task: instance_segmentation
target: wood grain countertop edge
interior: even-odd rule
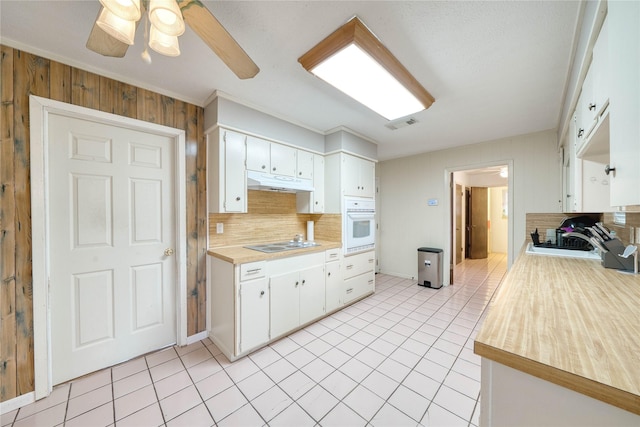
[[[513,353],[509,352],[475,341],[474,346],[474,353],[493,361],[541,379],[577,392],[633,413],[640,415],[640,396],[596,381],[591,379],[585,378],[549,365],[538,362]]]
[[[339,242],[317,240],[318,245],[311,247],[283,251],[272,253],[265,253],[243,247],[249,244],[209,248],[206,254],[234,264],[242,264],[252,262],[271,260],[300,255],[309,254],[317,252],[322,252],[331,249],[341,248],[342,244]]]

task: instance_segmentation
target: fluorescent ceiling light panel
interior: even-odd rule
[[[356,16],[298,59],[304,68],[389,120],[400,118],[427,109],[435,100],[406,69],[367,28],[358,18]]]

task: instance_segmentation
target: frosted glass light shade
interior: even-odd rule
[[[129,45],[133,45],[135,36],[136,22],[123,19],[114,14],[104,6],[96,22],[98,26],[108,34],[120,41]]]
[[[355,44],[350,44],[311,70],[311,72],[359,102],[365,105],[387,119],[392,120],[412,114],[425,109],[424,105],[413,95],[385,69],[369,55]]]
[[[178,36],[183,34],[185,30],[185,26],[181,12],[176,1],[177,0],[150,0],[149,7],[149,19],[154,26],[165,34],[171,36]]]
[[[132,21],[136,21],[140,19],[141,15],[140,0],[100,0],[101,4],[112,13],[122,19]]]
[[[153,50],[161,54],[168,56],[179,56],[180,52],[178,40],[178,37],[165,34],[153,25],[152,25],[150,30],[150,34],[149,45]]]
[[[392,120],[412,114],[430,107],[435,99],[362,22],[356,16],[321,41],[298,59],[301,65],[308,71],[329,83],[387,119]]]

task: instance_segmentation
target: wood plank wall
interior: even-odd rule
[[[0,45],[1,65],[0,160],[0,321],[0,401],[5,401],[34,390],[32,284],[31,239],[29,94],[185,130],[186,134],[187,214],[187,289],[188,335],[206,330],[205,292],[206,276],[205,264],[207,227],[206,191],[206,144],[204,134],[204,108],[12,48]]]

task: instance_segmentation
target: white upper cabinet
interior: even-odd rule
[[[640,205],[640,1],[609,1],[608,6],[608,26],[610,74],[610,168],[615,169],[610,175],[610,201],[612,206]]]
[[[208,158],[209,212],[216,213],[242,213],[247,211],[247,192],[245,168],[245,158],[246,154],[245,143],[245,135],[223,129],[219,129],[207,134],[208,146]]]
[[[268,173],[270,170],[271,158],[270,147],[271,143],[265,140],[247,135],[246,143],[247,151],[246,164],[246,168],[250,170]]]
[[[297,177],[305,179],[313,179],[314,171],[314,154],[310,152],[302,150],[297,150]]]
[[[593,156],[599,156],[609,151],[609,118],[607,108],[609,104],[609,71],[608,20],[605,18],[592,51],[592,60],[582,86],[582,91],[576,107],[578,139],[576,150],[577,155],[582,158]]]
[[[308,213],[312,214],[325,212],[324,194],[325,184],[324,180],[325,176],[325,163],[324,156],[305,152],[301,152],[307,154],[311,154],[312,179],[314,191],[312,192],[301,192],[296,195],[297,209],[297,213]],[[298,161],[300,158],[301,150],[298,150]]]
[[[374,162],[346,154],[344,154],[342,168],[344,172],[343,179],[344,195],[351,196],[356,196],[373,198],[375,194],[374,188],[375,186],[375,166]]]
[[[592,67],[594,68],[593,75],[593,102],[594,106],[592,112],[596,118],[601,116],[606,108],[609,104],[609,96],[610,92],[609,85],[609,64],[608,19],[605,18],[598,37],[593,49],[593,58]]]
[[[296,176],[297,166],[297,149],[287,146],[251,136],[247,136],[247,152],[246,165],[247,169],[261,172],[292,177]]]
[[[271,173],[281,175],[293,177],[296,177],[297,157],[297,150],[294,148],[280,144],[275,143],[271,143]]]

